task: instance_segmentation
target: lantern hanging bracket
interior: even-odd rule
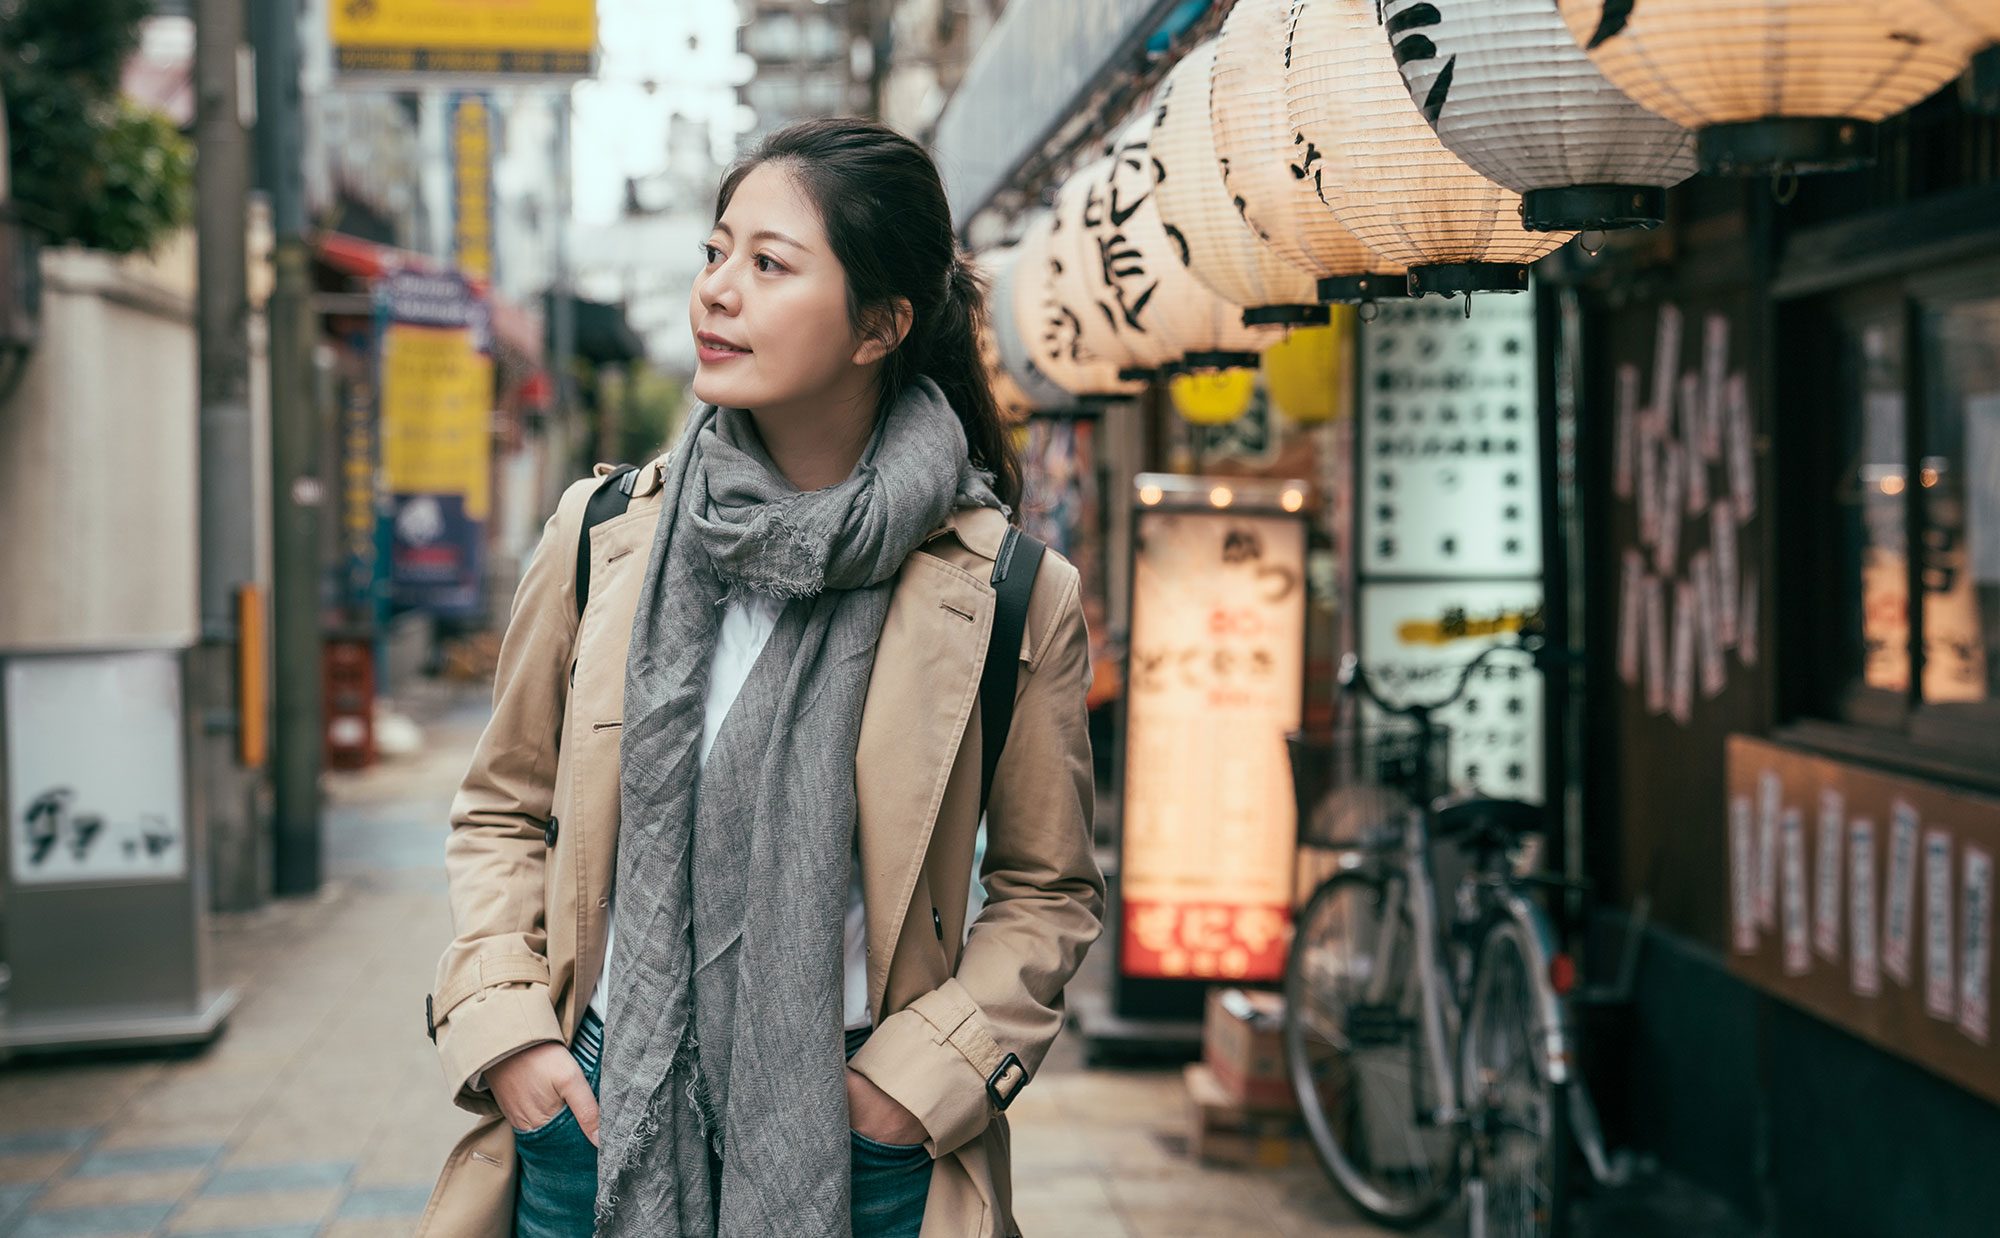
[[[1440,265],[1412,266],[1407,277],[1412,295],[1420,296],[1431,294],[1450,296],[1463,293],[1484,292],[1522,292],[1529,287],[1529,269],[1527,265],[1515,263],[1467,262]]]
[[[1713,175],[1753,176],[1780,172],[1805,173],[1849,170],[1875,162],[1878,134],[1876,125],[1849,117],[1771,117],[1760,120],[1713,125],[1701,130],[1697,138],[1700,170]]]
[[[1344,303],[1363,304],[1377,300],[1403,298],[1412,295],[1406,276],[1400,274],[1365,273],[1355,275],[1333,276],[1318,280],[1316,296],[1323,303]]]
[[[1264,325],[1299,326],[1325,325],[1330,322],[1330,307],[1324,304],[1308,305],[1271,305],[1245,308],[1242,314],[1242,325],[1249,328]]]
[[[1527,190],[1521,197],[1521,217],[1525,230],[1538,232],[1654,228],[1665,220],[1666,192],[1662,186],[1625,184],[1586,184]]]

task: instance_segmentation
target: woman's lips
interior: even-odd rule
[[[700,361],[705,364],[713,364],[748,355],[750,350],[730,345],[716,337],[703,334],[697,336],[697,354]]]

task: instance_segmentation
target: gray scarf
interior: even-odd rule
[[[615,1238],[845,1237],[849,1231],[849,1145],[841,1011],[843,930],[856,817],[855,759],[862,709],[895,578],[903,561],[956,507],[1000,506],[987,475],[972,469],[961,424],[934,383],[919,378],[881,419],[855,472],[838,486],[801,494],[768,458],[746,411],[700,406],[670,463],[630,643],[624,696],[615,918],[617,952],[602,1061],[597,1234]],[[777,623],[718,734],[704,767],[698,762],[707,681],[725,600],[739,586],[787,600]]]

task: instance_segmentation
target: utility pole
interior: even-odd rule
[[[254,102],[244,94],[248,51],[244,41],[242,0],[200,0],[196,6],[196,224],[198,245],[200,642],[190,663],[200,726],[192,749],[206,809],[212,899],[221,908],[256,906],[265,896],[257,805],[260,771],[244,764],[241,731],[247,725],[261,731],[261,720],[243,717],[243,706],[254,694],[239,693],[242,610],[255,610],[250,623],[261,623],[262,596],[257,579],[247,263],[249,138]]]
[[[269,301],[274,592],[274,695],[273,758],[275,891],[281,895],[310,893],[320,884],[322,721],[322,652],[319,622],[320,512],[325,488],[319,470],[320,419],[313,373],[315,336],[306,235],[299,38],[299,0],[258,0],[251,7],[251,31],[257,51],[257,183],[269,198],[275,240],[273,293]]]

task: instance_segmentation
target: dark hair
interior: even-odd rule
[[[880,373],[882,407],[891,406],[914,376],[926,376],[936,383],[964,426],[971,462],[995,475],[995,491],[1010,508],[1019,509],[1022,485],[1020,461],[1003,424],[977,344],[985,303],[985,282],[957,247],[945,192],[934,162],[918,144],[884,125],[855,117],[802,120],[773,132],[728,171],[717,194],[716,215],[720,219],[745,176],[764,164],[784,164],[817,209],[834,254],[846,272],[849,318],[857,331],[869,329],[898,297],[910,301],[913,322],[902,344],[888,354]]]

